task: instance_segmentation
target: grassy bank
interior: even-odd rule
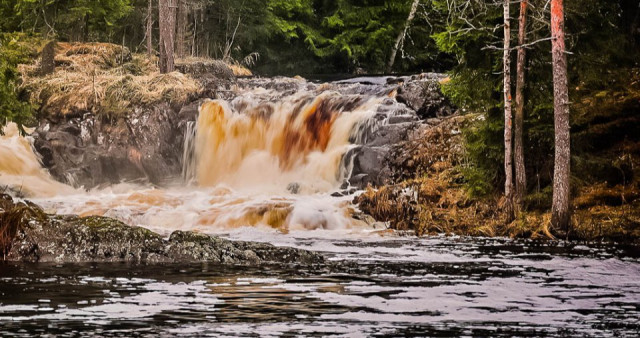
[[[32,63],[20,65],[19,69],[22,79],[22,87],[28,94],[28,100],[43,116],[68,117],[91,112],[112,117],[121,116],[134,107],[165,101],[174,104],[183,104],[197,97],[204,89],[202,84],[196,79],[204,73],[215,69],[220,73],[228,73],[232,76],[237,75],[249,75],[250,71],[236,65],[228,65],[220,61],[204,59],[178,59],[176,65],[180,71],[164,74],[160,73],[157,66],[157,58],[142,54],[132,54],[126,47],[105,43],[56,43],[54,50],[55,69],[51,74],[42,75],[42,58],[38,57]]]
[[[362,211],[381,221],[389,222],[391,229],[414,230],[418,235],[437,234],[441,233],[476,236],[503,236],[515,238],[566,238],[578,240],[623,242],[640,244],[640,70],[634,69],[605,90],[582,92],[572,107],[572,144],[574,154],[572,158],[572,221],[570,230],[552,228],[550,223],[551,187],[535,187],[531,189],[516,220],[508,223],[502,209],[501,189],[495,186],[493,194],[474,198],[469,183],[473,170],[467,170],[469,160],[465,152],[464,138],[461,131],[473,127],[480,115],[469,115],[452,117],[435,126],[425,128],[421,135],[396,147],[392,162],[396,177],[390,184],[376,189],[370,188],[355,200]]]

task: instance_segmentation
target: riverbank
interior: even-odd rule
[[[483,116],[472,114],[448,118],[436,125],[425,124],[417,135],[397,145],[390,159],[394,173],[389,183],[377,188],[371,187],[354,201],[362,210],[378,220],[387,222],[392,229],[413,230],[419,235],[448,234],[467,236],[502,236],[516,238],[566,239],[580,241],[602,241],[640,245],[640,70],[634,68],[627,77],[621,76],[610,88],[580,93],[581,97],[572,107],[574,115],[572,141],[575,152],[572,161],[572,217],[570,229],[554,229],[550,223],[550,209],[552,193],[550,187],[530,192],[524,202],[524,207],[513,222],[507,222],[502,209],[503,201],[499,189],[488,196],[474,198],[467,183],[472,172],[466,170],[468,161],[465,151],[463,131],[474,126],[474,122]]]
[[[0,194],[0,253],[5,261],[53,263],[112,262],[143,263],[147,264],[208,262],[214,264],[247,265],[257,265],[270,263],[307,265],[321,263],[325,260],[322,255],[304,250],[274,246],[269,244],[233,241],[189,231],[175,231],[167,238],[141,227],[127,225],[117,220],[107,217],[81,217],[73,215],[54,215],[48,214],[38,206],[28,201],[18,201],[5,194]]]
[[[154,63],[119,46],[107,44],[61,44],[54,50],[55,73],[39,75],[40,61],[20,67],[24,78],[23,89],[38,110],[39,122],[33,133],[34,147],[48,172],[56,179],[82,191],[97,189],[103,198],[87,195],[72,203],[61,198],[49,205],[87,216],[111,215],[130,224],[167,223],[166,227],[203,226],[267,225],[286,232],[291,227],[310,229],[344,228],[355,224],[383,222],[394,230],[412,230],[418,235],[454,234],[465,236],[476,236],[640,243],[640,162],[640,140],[637,135],[640,92],[637,69],[626,83],[595,93],[582,93],[584,99],[575,104],[574,143],[585,149],[574,158],[574,216],[570,232],[550,227],[549,207],[552,193],[549,188],[532,188],[517,219],[507,224],[501,210],[500,190],[479,198],[469,191],[470,176],[464,133],[484,116],[470,113],[460,115],[439,89],[447,76],[432,73],[406,77],[377,77],[318,84],[299,78],[235,78],[246,74],[219,61],[195,59],[177,63],[178,71],[167,75],[158,74]],[[205,185],[228,184],[234,189],[223,187],[197,195],[177,194],[162,189],[196,179]],[[221,99],[208,107],[207,113],[222,118],[209,120],[208,132],[200,127],[206,137],[197,138],[197,119],[204,98]],[[265,190],[265,195],[255,199],[264,182],[255,175],[256,162],[279,183]],[[224,149],[205,163],[195,164],[196,142],[201,142],[200,151]],[[117,197],[107,190],[122,183],[132,184],[134,190]],[[28,191],[13,179],[7,191],[23,198]],[[194,177],[197,165],[218,170]],[[185,215],[172,214],[178,205]],[[57,185],[46,197],[56,197]],[[249,185],[252,194],[238,191]],[[191,205],[186,199],[198,199],[198,205]]]

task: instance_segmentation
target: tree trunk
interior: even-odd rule
[[[196,46],[197,41],[196,39],[198,32],[198,25],[197,14],[198,14],[197,10],[194,10],[193,15],[194,22],[193,25],[193,31],[191,49],[191,56],[194,57],[197,55],[197,44]]]
[[[148,3],[147,15],[146,22],[146,31],[145,35],[147,52],[149,56],[150,57],[151,57],[153,53],[153,38],[152,34],[153,28],[153,0],[149,0]]]
[[[41,76],[52,74],[55,70],[55,49],[58,43],[54,40],[53,40],[46,44],[41,53],[41,60],[38,74]]]
[[[405,23],[404,29],[398,34],[397,38],[393,47],[391,51],[391,55],[386,67],[386,72],[389,73],[392,71],[395,61],[398,49],[399,49],[400,45],[406,36],[409,27],[415,16],[419,2],[419,0],[414,0],[411,7],[409,15]]]
[[[83,31],[82,42],[88,42],[89,40],[89,32],[90,34],[89,27],[89,14],[85,14],[84,21]]]
[[[528,5],[527,0],[522,0],[520,5],[519,22],[519,45],[517,57],[516,78],[516,87],[515,102],[516,108],[515,112],[514,135],[514,151],[515,173],[516,184],[515,185],[515,198],[517,206],[521,209],[522,205],[522,201],[526,192],[526,172],[524,156],[523,133],[524,105],[524,98],[523,93],[525,85],[526,50],[523,46],[526,42],[527,9]]]
[[[569,207],[570,193],[570,143],[569,104],[567,70],[567,63],[565,51],[564,16],[563,0],[551,0],[552,57],[554,90],[554,114],[555,136],[555,156],[552,209],[552,226],[569,231],[570,213]]]
[[[504,0],[504,51],[503,62],[504,68],[503,72],[504,84],[504,115],[505,121],[504,130],[505,158],[504,156],[505,176],[505,210],[508,222],[512,221],[514,217],[513,202],[513,187],[512,142],[512,107],[511,84],[511,76],[510,27],[510,17],[509,0]]]
[[[176,0],[159,0],[159,25],[160,31],[159,40],[160,54],[159,67],[161,73],[168,73],[175,70],[174,53],[175,33],[176,11]]]
[[[187,21],[187,8],[185,0],[178,0],[177,17],[176,47],[176,53],[179,58],[184,58],[186,53],[185,46],[186,31]]]

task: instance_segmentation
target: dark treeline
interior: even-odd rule
[[[500,37],[500,1],[485,0],[205,0],[170,0],[169,5],[176,8],[176,52],[178,57],[204,57],[250,61],[259,58],[255,68],[262,74],[354,73],[411,72],[434,70],[445,71],[470,57],[468,50],[481,55],[482,48],[493,42],[488,37]],[[158,46],[158,0],[55,0],[2,0],[0,4],[0,29],[5,32],[31,32],[62,41],[97,41],[123,44],[135,52],[144,52],[147,46],[147,24],[151,23],[152,46]],[[568,2],[569,42],[576,46],[583,42],[604,45],[631,35],[637,39],[638,15],[638,1],[585,0]],[[532,1],[532,35],[541,36],[547,35],[548,16],[544,15],[546,1]],[[603,48],[602,52],[610,52],[612,48]]]
[[[394,71],[444,70],[452,65],[453,58],[441,55],[431,37],[434,28],[429,22],[430,3],[410,0],[170,0],[169,5],[176,8],[176,52],[178,57],[206,57],[250,63],[256,62],[256,71],[266,74],[354,73],[358,72],[381,73],[391,62]],[[6,32],[31,32],[62,41],[97,41],[123,44],[135,52],[146,51],[148,18],[151,22],[153,47],[158,45],[158,0],[62,0],[54,1],[2,0],[0,4],[0,28]],[[409,17],[413,6],[414,15]]]

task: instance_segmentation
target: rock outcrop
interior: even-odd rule
[[[93,262],[174,263],[207,262],[226,264],[257,264],[271,262],[290,264],[310,264],[322,262],[324,258],[318,254],[298,249],[274,246],[270,244],[245,242],[237,242],[193,232],[175,231],[167,240],[158,234],[144,228],[127,225],[114,219],[103,217],[87,217],[51,215],[47,214],[35,204],[28,202],[14,201],[9,195],[0,195],[0,251],[5,260],[29,262]]]
[[[42,122],[34,135],[36,150],[42,155],[43,163],[55,178],[66,183],[87,188],[124,181],[144,180],[156,184],[180,172],[181,143],[183,136],[179,128],[178,114],[168,103],[160,103],[147,108],[138,108],[126,116],[110,121],[93,114],[87,114],[81,118],[73,118],[66,120],[47,120]]]
[[[404,104],[411,109],[415,111],[420,118],[423,119],[448,116],[455,112],[455,109],[443,94],[440,89],[440,83],[447,78],[442,74],[428,73],[415,76],[404,82],[398,89],[397,101]]]
[[[397,174],[397,154],[393,151],[398,145],[421,135],[423,129],[431,124],[437,124],[441,117],[452,115],[456,110],[448,101],[440,91],[440,83],[445,77],[440,74],[422,74],[417,76],[407,77],[360,78],[339,82],[339,91],[347,93],[372,94],[379,96],[389,96],[379,108],[374,122],[364,126],[369,129],[360,132],[361,140],[352,140],[358,147],[352,149],[344,156],[343,167],[350,169],[350,174],[346,179],[346,184],[359,188],[364,188],[369,185],[380,186],[390,183]]]
[[[184,104],[172,105],[165,101],[137,106],[131,110],[112,119],[89,111],[84,114],[62,117],[52,114],[41,122],[34,135],[36,150],[42,155],[44,164],[55,178],[78,187],[89,188],[126,181],[161,185],[179,176],[182,169],[183,145],[187,122],[196,120],[199,106],[204,98],[220,98],[230,101],[242,94],[245,89],[264,88],[264,100],[275,101],[303,90],[313,92],[333,91],[357,97],[380,97],[384,98],[374,118],[360,126],[358,137],[350,140],[358,146],[352,149],[344,156],[341,177],[347,185],[363,188],[369,185],[380,186],[388,182],[392,175],[390,165],[393,146],[407,139],[423,126],[425,117],[450,115],[454,109],[439,91],[439,82],[444,78],[438,74],[423,74],[419,76],[403,77],[362,78],[330,83],[317,84],[300,78],[250,78],[238,79],[232,88],[227,75],[219,79],[214,75],[208,76],[219,80],[202,82],[202,90],[199,96]],[[206,67],[187,70],[201,74],[207,73]]]

